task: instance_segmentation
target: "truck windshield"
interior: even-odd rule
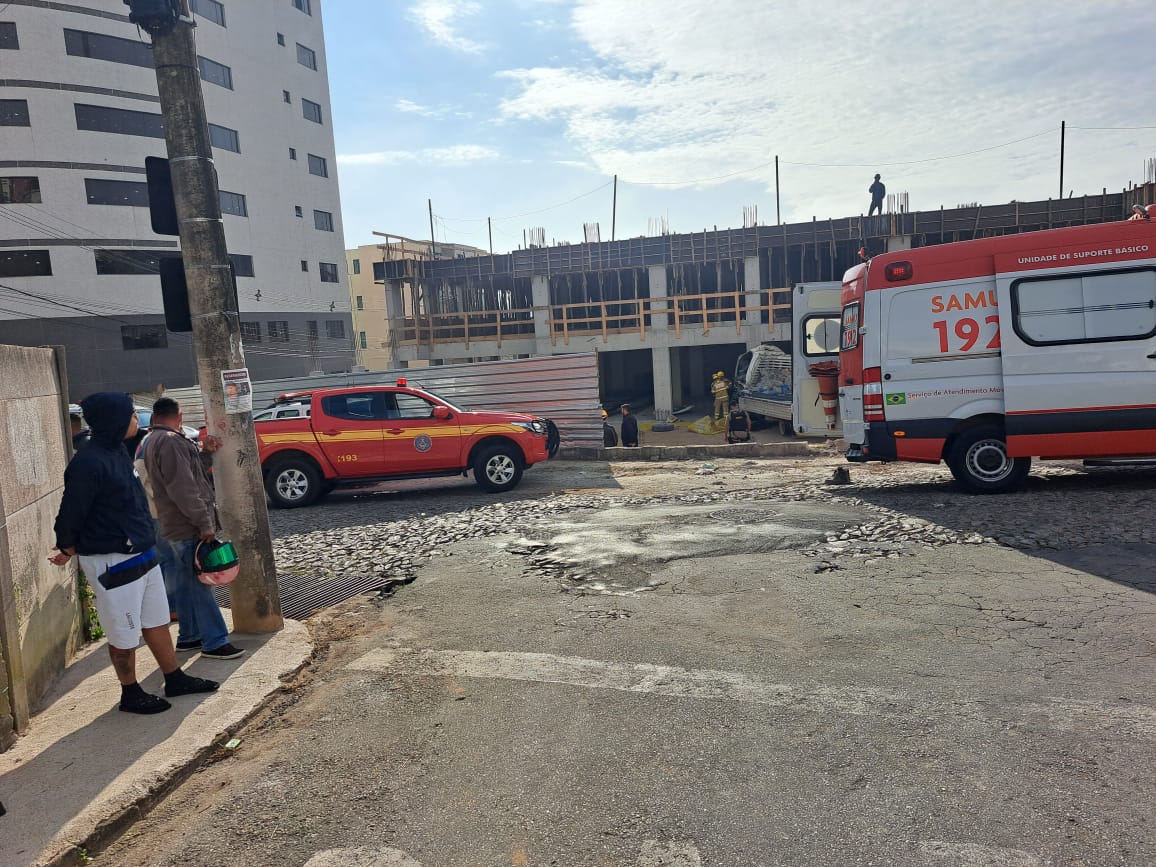
[[[464,412],[464,410],[442,396],[424,389],[421,390],[425,392],[424,393],[447,405],[452,410],[456,412]]]

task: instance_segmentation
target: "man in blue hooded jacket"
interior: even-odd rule
[[[122,689],[120,710],[132,713],[153,715],[172,706],[165,699],[145,692],[136,680],[136,649],[142,636],[165,677],[165,694],[169,697],[217,690],[218,682],[187,675],[178,665],[169,629],[170,613],[158,559],[154,526],[143,489],[124,443],[139,432],[139,423],[130,397],[125,393],[103,392],[86,397],[80,404],[93,436],[89,444],[75,454],[64,473],[65,487],[55,525],[57,554],[48,559],[60,567],[75,555],[94,591],[98,617],[108,639],[110,659]]]

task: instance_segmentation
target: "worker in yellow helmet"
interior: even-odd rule
[[[727,416],[731,382],[726,379],[724,372],[718,371],[713,376],[710,388],[714,401],[713,419],[723,419]]]

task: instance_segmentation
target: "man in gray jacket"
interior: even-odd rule
[[[229,643],[227,627],[211,588],[197,580],[194,561],[195,549],[200,542],[214,539],[219,527],[212,485],[201,462],[197,445],[184,436],[182,429],[183,415],[176,400],[163,397],[154,402],[151,431],[139,448],[138,455],[145,469],[145,488],[150,492],[162,540],[170,548],[161,564],[175,597],[179,628],[176,650],[181,653],[200,650],[203,657],[219,659],[236,659],[245,652]]]

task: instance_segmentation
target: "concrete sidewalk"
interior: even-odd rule
[[[304,625],[287,619],[284,630],[272,635],[236,637],[247,654],[235,662],[181,656],[182,666],[192,674],[222,681],[219,692],[173,698],[171,710],[152,716],[138,716],[118,711],[119,691],[103,640],[86,647],[62,676],[44,708],[31,720],[30,731],[0,758],[0,800],[8,813],[0,818],[0,862],[7,866],[79,864],[82,850],[112,838],[187,775],[277,691],[285,677],[292,675],[311,657],[313,647]],[[163,679],[146,647],[138,651],[138,676],[146,691],[163,695]]]

